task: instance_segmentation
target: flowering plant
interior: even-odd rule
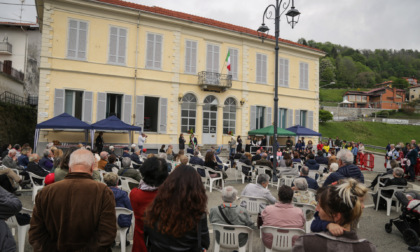
[[[229,130],[228,135],[233,136],[233,132],[231,130],[230,132]]]

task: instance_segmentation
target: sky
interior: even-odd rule
[[[285,15],[282,16],[280,28],[280,37],[296,42],[300,38],[322,42],[329,42],[358,49],[407,49],[420,50],[420,0],[319,0],[295,0],[295,7],[302,13],[299,22],[293,30],[287,23]],[[213,0],[209,1],[197,0],[130,0],[128,1],[151,6],[155,6],[200,16],[254,29],[258,28],[261,24],[264,11],[268,5],[275,4],[275,0]],[[21,19],[21,5],[1,4],[6,3],[19,4],[23,1],[27,5],[33,5],[35,0],[0,0],[0,20],[14,22],[21,20],[35,22],[36,18],[35,6],[24,6]],[[270,35],[274,35],[274,20],[268,20],[264,23],[270,27]]]

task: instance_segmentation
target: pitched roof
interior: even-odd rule
[[[120,0],[95,0],[95,1],[118,6],[130,8],[166,16],[194,22],[202,24],[220,28],[233,31],[240,33],[244,33],[255,36],[259,36],[257,32],[258,31],[247,28],[211,19],[189,14],[162,8],[154,6],[152,7]],[[326,53],[321,50],[300,44],[292,41],[279,38],[279,42],[281,42],[308,49],[322,53]],[[268,35],[267,39],[275,40],[274,36]]]
[[[36,26],[39,24],[33,23],[26,23],[10,22],[4,22],[0,21],[0,25],[16,26]]]

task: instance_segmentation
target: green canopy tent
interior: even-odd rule
[[[264,135],[273,136],[274,134],[274,127],[275,126],[271,125],[264,128],[259,129],[250,131],[248,131],[248,135]],[[277,128],[277,135],[280,136],[294,136],[297,134],[295,133],[282,128]]]

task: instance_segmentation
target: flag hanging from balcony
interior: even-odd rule
[[[230,52],[229,50],[226,58],[227,69],[230,71],[231,71],[231,63],[230,56]]]

